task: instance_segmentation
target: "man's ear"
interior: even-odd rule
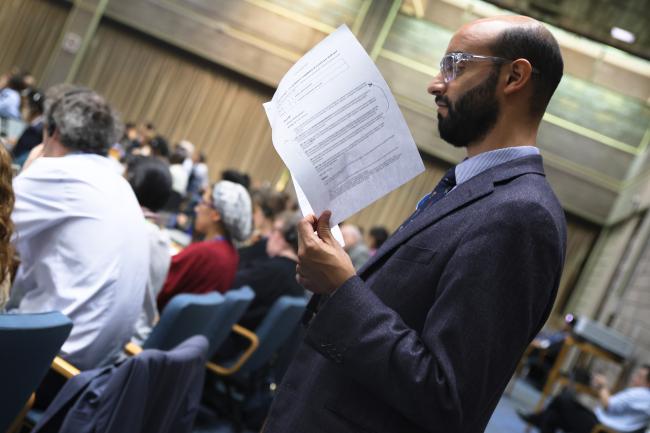
[[[529,61],[525,59],[518,59],[510,63],[507,76],[506,77],[506,84],[504,88],[504,93],[508,95],[519,91],[527,85],[531,78],[532,71],[532,67]]]

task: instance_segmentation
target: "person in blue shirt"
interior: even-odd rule
[[[23,74],[12,74],[9,78],[6,86],[0,90],[0,117],[18,120],[22,119],[21,118],[20,108],[21,104],[21,93],[26,87]]]
[[[630,386],[613,395],[603,375],[595,375],[592,381],[592,386],[597,392],[600,405],[593,412],[576,401],[575,397],[570,391],[564,391],[552,400],[542,412],[535,414],[518,414],[524,421],[539,428],[542,433],[552,433],[560,429],[566,433],[589,433],[597,423],[622,433],[643,433],[650,423],[650,364],[645,364],[635,371],[630,382]]]

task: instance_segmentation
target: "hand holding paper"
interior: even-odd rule
[[[331,232],[330,225],[331,212],[325,211],[318,219],[313,215],[308,215],[298,224],[299,244],[298,253],[299,263],[296,270],[299,284],[316,294],[330,294],[357,273],[350,258],[334,238]]]

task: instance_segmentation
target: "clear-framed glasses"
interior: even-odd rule
[[[206,207],[211,209],[215,209],[215,207],[212,202],[202,198],[201,201],[198,202],[198,205]]]
[[[440,62],[440,71],[444,81],[448,83],[458,77],[462,72],[464,68],[464,64],[467,62],[473,62],[488,61],[499,64],[511,63],[514,60],[507,59],[500,57],[488,56],[459,52],[453,52],[445,55]],[[537,69],[533,67],[533,73],[540,73]]]

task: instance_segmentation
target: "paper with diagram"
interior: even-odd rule
[[[309,213],[302,204],[306,201],[316,215],[328,209],[332,211],[332,225],[337,224],[408,181],[425,170],[421,158],[401,112],[385,81],[372,61],[347,26],[343,25],[297,61],[282,79],[271,101],[263,104],[272,129],[272,140],[275,148],[289,169],[295,182],[304,193],[301,205],[302,213]]]

